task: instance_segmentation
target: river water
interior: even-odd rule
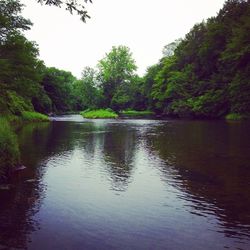
[[[13,175],[11,190],[0,190],[0,249],[178,249],[183,250],[188,249],[250,249],[250,122],[160,120],[145,120],[141,119],[119,120],[87,120],[75,115],[54,118],[51,123],[33,124],[26,125],[18,133],[22,154],[22,163],[28,168]]]

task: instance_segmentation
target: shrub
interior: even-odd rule
[[[8,121],[4,118],[0,118],[0,177],[6,176],[10,169],[14,167],[15,165],[19,163],[20,159],[20,154],[16,136],[12,129],[11,128]]]
[[[37,112],[23,111],[21,114],[21,116],[24,121],[33,122],[44,122],[49,121],[49,120],[48,116],[45,115]]]
[[[22,97],[16,94],[16,92],[12,91],[7,91],[8,103],[8,108],[12,114],[16,115],[20,115],[23,111],[32,111],[34,110],[32,105],[30,101],[31,100],[26,100]]]
[[[14,91],[7,91],[3,88],[4,89],[0,89],[0,114],[9,115],[19,115],[24,111],[34,111],[33,107],[30,101],[31,100],[25,99],[19,95]],[[1,88],[1,84],[0,86]]]

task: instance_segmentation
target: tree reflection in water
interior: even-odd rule
[[[221,121],[154,121],[140,120],[113,121],[109,120],[83,121],[55,121],[49,124],[33,124],[23,127],[19,134],[23,163],[28,168],[13,177],[11,190],[0,192],[0,215],[0,248],[29,248],[34,232],[40,229],[40,217],[47,222],[47,218],[35,216],[45,202],[44,209],[49,212],[51,201],[57,214],[52,214],[51,220],[56,215],[60,220],[72,210],[80,212],[71,218],[83,232],[88,232],[94,225],[100,230],[110,230],[121,216],[131,223],[138,218],[138,226],[145,220],[146,230],[156,237],[159,232],[159,239],[168,232],[164,223],[170,223],[171,231],[176,229],[170,218],[166,218],[165,213],[176,212],[177,206],[174,210],[168,209],[169,205],[176,206],[183,203],[182,211],[186,211],[185,215],[206,218],[215,220],[213,229],[219,234],[223,234],[231,240],[235,238],[239,241],[249,245],[250,233],[250,200],[249,193],[250,169],[249,140],[250,134],[249,123],[228,123]],[[90,244],[96,247],[102,238],[91,238]],[[150,231],[150,225],[160,226],[162,231]],[[155,196],[151,199],[150,188],[155,188],[163,193],[151,193]],[[57,226],[56,221],[49,230],[62,230]],[[165,195],[170,197],[173,190],[174,204],[170,198],[164,200]],[[76,231],[68,232],[71,237],[77,237]],[[119,217],[105,217],[111,213]],[[167,191],[161,188],[161,183],[167,187]],[[63,222],[67,225],[71,225],[71,220]],[[154,175],[141,172],[153,171]],[[160,213],[151,214],[151,209]],[[162,224],[159,218],[166,220]],[[152,239],[147,236],[145,242]],[[143,214],[153,216],[146,218]],[[114,195],[121,194],[118,199]],[[110,221],[106,228],[106,220]],[[51,190],[47,190],[48,183]],[[30,179],[35,181],[25,182]],[[121,208],[121,213],[116,209]],[[171,214],[177,219],[176,214]],[[173,187],[172,192],[169,187]]]
[[[226,236],[238,238],[250,237],[250,198],[249,194],[250,168],[249,141],[250,136],[248,123],[235,123],[199,121],[175,121],[155,128],[153,136],[148,135],[145,139],[149,151],[154,154],[158,155],[166,164],[159,165],[164,179],[186,194],[180,198],[191,202],[190,212],[202,216],[206,216],[206,214],[215,214],[219,220],[220,227]]]
[[[113,126],[112,133],[106,133],[104,136],[104,143],[103,148],[104,158],[108,168],[109,168],[110,177],[112,181],[112,185],[114,190],[120,191],[124,191],[128,184],[130,176],[131,178],[133,168],[134,168],[133,162],[135,153],[136,145],[136,131],[128,131],[127,127],[121,126]]]

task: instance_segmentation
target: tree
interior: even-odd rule
[[[152,109],[154,106],[154,102],[152,94],[152,90],[153,86],[155,83],[155,79],[162,66],[160,63],[158,63],[149,67],[148,66],[146,73],[143,78],[143,83],[144,83],[142,88],[143,94],[145,97],[146,106],[148,109]]]
[[[250,38],[249,32],[250,24],[250,4],[249,0],[227,0],[218,15],[200,23],[195,25],[185,37],[175,45],[175,42],[164,47],[164,56],[156,66],[152,66],[144,78],[144,90],[147,96],[151,97],[153,107],[156,111],[181,116],[208,117],[210,118],[221,117],[225,115],[229,112],[250,115],[250,66],[249,62],[250,50],[249,42]]]
[[[98,74],[96,70],[92,68],[88,67],[85,67],[82,73],[82,76],[80,80],[76,81],[75,82],[73,86],[73,94],[75,98],[76,102],[76,108],[77,110],[92,109],[98,108],[101,103],[103,99],[101,89],[97,86],[99,85],[98,78]]]
[[[92,0],[35,0],[38,2],[42,4],[50,5],[54,5],[55,6],[60,7],[64,6],[66,10],[70,12],[71,14],[75,13],[81,16],[81,20],[86,23],[86,19],[90,17],[85,9],[85,7],[83,3],[88,3],[88,2],[92,3]]]
[[[181,41],[181,39],[176,39],[175,41],[168,44],[164,46],[163,50],[162,51],[164,57],[168,57],[173,56],[176,48],[177,48]]]
[[[19,0],[0,0],[0,44],[3,44],[4,41],[6,41],[7,37],[14,33],[20,32],[20,31],[24,30],[28,30],[32,24],[30,20],[24,18],[19,14],[21,11],[23,6],[20,2]]]
[[[38,50],[36,44],[27,40],[23,35],[19,34],[13,34],[8,36],[6,42],[2,45],[0,45],[0,65],[2,66],[0,69],[0,83],[7,85],[8,88],[17,92],[21,95],[29,98],[33,96],[37,91],[39,87],[39,83],[41,79],[41,74],[40,69],[41,63],[38,57]]]
[[[100,72],[100,74],[105,102],[106,106],[112,106],[112,102],[117,102],[117,95],[121,96],[118,92],[123,93],[122,98],[125,98],[124,93],[126,93],[128,87],[132,80],[135,74],[136,67],[135,62],[130,51],[128,47],[124,46],[120,46],[116,47],[114,46],[110,52],[101,60],[100,60],[98,65]]]
[[[42,81],[42,85],[47,94],[51,100],[52,101],[52,105],[53,111],[58,112],[63,112],[72,110],[73,106],[74,106],[73,89],[73,85],[76,80],[76,78],[69,72],[51,67],[53,68],[47,68],[45,71]]]

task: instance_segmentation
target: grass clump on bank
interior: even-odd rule
[[[32,122],[45,122],[49,121],[49,117],[43,114],[37,112],[25,111],[21,113],[21,117],[23,121]]]
[[[0,118],[0,178],[6,176],[14,166],[18,164],[20,160],[20,153],[16,135],[15,134],[6,118]]]
[[[0,117],[0,181],[4,178],[8,177],[13,167],[17,166],[20,162],[20,155],[19,146],[17,141],[17,137],[13,129],[17,128],[27,122],[40,122],[49,121],[48,116],[36,112],[30,111],[22,111],[19,115],[9,114]]]
[[[105,118],[103,119],[110,118],[117,118],[118,116],[113,110],[109,109],[100,109],[96,110],[87,110],[79,113],[85,118],[92,119]]]
[[[224,117],[226,118],[224,119],[229,120],[242,120],[248,118],[246,116],[241,114],[235,113],[230,113]]]
[[[125,111],[121,111],[122,116],[123,115],[130,116],[143,116],[154,115],[154,112],[147,110],[142,111],[132,110],[123,110]]]

